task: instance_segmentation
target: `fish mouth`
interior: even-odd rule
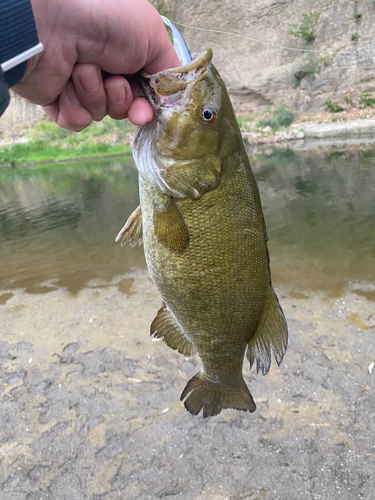
[[[141,74],[141,82],[147,98],[156,111],[161,107],[168,107],[180,101],[184,101],[189,99],[191,90],[195,84],[204,77],[211,63],[213,54],[211,48],[202,53],[192,54],[192,61],[188,64],[180,67],[168,69],[158,73],[151,75],[143,71]]]

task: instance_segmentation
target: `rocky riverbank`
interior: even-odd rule
[[[323,0],[283,0],[255,0],[251,2],[247,0],[221,0],[213,9],[211,3],[200,0],[185,2],[174,0],[166,0],[170,18],[191,27],[180,27],[189,47],[194,52],[201,51],[209,47],[213,50],[215,63],[233,98],[236,110],[240,104],[257,108],[285,104],[298,113],[323,111],[326,101],[349,92],[375,92],[375,5],[373,1]],[[215,33],[204,29],[221,31],[227,33]],[[202,32],[192,28],[203,28]],[[228,34],[237,33],[239,37]],[[295,50],[286,50],[283,46]]]
[[[369,284],[352,282],[340,297],[333,298],[322,292],[298,292],[287,286],[276,286],[291,331],[289,349],[280,368],[274,362],[267,377],[249,371],[245,362],[244,373],[258,407],[254,414],[225,409],[218,417],[205,420],[189,415],[178,398],[187,381],[199,368],[198,358],[186,359],[162,343],[151,342],[148,335],[149,325],[160,304],[160,298],[145,270],[117,278],[112,284],[93,282],[74,298],[62,289],[33,296],[16,289],[0,293],[2,332],[0,351],[1,404],[0,409],[0,488],[2,500],[153,500],[166,497],[178,500],[248,500],[335,499],[371,499],[375,486],[373,468],[375,449],[375,428],[373,386],[375,353],[374,336],[374,288]]]
[[[345,140],[359,142],[375,141],[375,120],[366,119],[362,120],[357,120],[342,122],[320,123],[307,122],[294,124],[289,127],[284,128],[273,131],[269,126],[255,132],[251,132],[241,131],[245,142],[250,145],[261,144],[270,144],[281,143],[291,141],[302,140],[311,141],[313,139],[318,148],[320,139],[325,145],[327,141],[334,142]]]

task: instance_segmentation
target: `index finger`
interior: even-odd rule
[[[160,16],[158,21],[155,21],[160,25],[157,32],[159,37],[158,43],[153,44],[153,47],[157,47],[157,52],[149,57],[147,64],[145,64],[144,68],[148,73],[153,74],[167,69],[182,66],[169,37],[167,30]]]

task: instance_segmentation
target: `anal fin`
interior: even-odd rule
[[[150,334],[152,338],[161,339],[171,348],[186,356],[194,355],[196,351],[194,346],[190,340],[185,336],[180,326],[167,308],[164,303],[158,312],[151,325]]]
[[[257,373],[261,369],[264,376],[268,373],[271,363],[271,352],[273,351],[277,364],[280,365],[287,349],[288,337],[288,333],[287,324],[282,310],[276,295],[272,287],[270,287],[268,296],[262,316],[256,332],[252,339],[249,341],[246,356],[250,363],[250,370],[256,360],[257,366]]]
[[[142,213],[141,208],[139,205],[132,213],[129,217],[124,226],[118,234],[115,240],[115,242],[119,241],[123,237],[121,244],[123,247],[127,242],[132,247],[136,245],[141,245],[143,241],[142,236]]]

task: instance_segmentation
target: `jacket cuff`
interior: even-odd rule
[[[43,50],[43,45],[39,43],[32,9],[30,0],[1,0],[0,5],[0,62],[6,83],[10,87],[16,84],[23,77],[26,67],[26,60]]]

